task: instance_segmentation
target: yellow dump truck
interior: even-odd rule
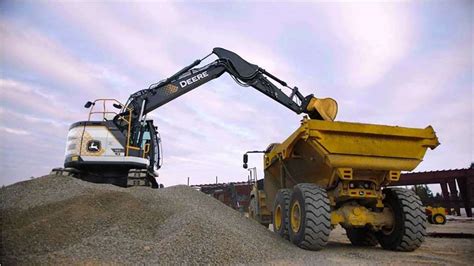
[[[326,245],[331,230],[337,225],[341,225],[346,231],[349,239],[353,245],[364,246],[374,246],[379,243],[385,249],[403,251],[412,251],[419,247],[424,240],[426,216],[419,197],[412,191],[400,188],[385,188],[390,182],[399,180],[401,171],[411,171],[421,162],[428,147],[434,149],[439,143],[432,126],[422,129],[355,123],[312,120],[304,118],[298,129],[282,143],[271,144],[264,153],[264,170],[265,176],[263,182],[257,182],[251,194],[250,216],[265,225],[272,223],[275,232],[303,249],[318,250]],[[247,165],[248,156],[244,154],[244,169]]]

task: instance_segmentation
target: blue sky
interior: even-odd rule
[[[327,3],[243,2],[228,4],[215,2],[165,3],[137,2],[80,2],[0,1],[0,8],[0,170],[0,184],[4,185],[48,173],[52,167],[62,166],[67,130],[71,122],[87,119],[87,113],[83,106],[86,101],[102,97],[113,97],[124,102],[130,94],[166,77],[211,51],[213,47],[223,47],[236,52],[249,61],[258,65],[300,89],[305,94],[335,98],[339,104],[338,120],[417,127],[434,126],[442,144],[436,150],[428,152],[418,171],[468,167],[473,160],[473,6],[472,1],[427,1]],[[302,118],[252,89],[239,87],[229,76],[225,75],[154,111],[152,115],[161,132],[165,157],[160,176],[165,185],[184,183],[189,175],[193,184],[215,182],[216,174],[221,182],[246,180],[247,172],[241,168],[241,154],[248,149],[264,149],[269,143],[281,141],[297,128]],[[251,164],[261,168],[261,158],[251,156]]]

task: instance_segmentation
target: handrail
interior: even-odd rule
[[[88,117],[88,121],[90,121],[92,115],[95,114],[102,114],[102,117],[105,122],[106,118],[106,114],[112,114],[116,115],[119,113],[111,111],[107,111],[106,104],[106,102],[111,102],[119,104],[120,106],[124,106],[122,103],[115,99],[105,98],[100,98],[102,99],[97,99],[93,101],[92,106],[90,109]],[[131,116],[132,115],[128,115],[128,119],[124,119],[122,116],[118,117],[127,123],[127,134],[126,147],[125,156],[128,156],[129,152],[129,149],[140,150],[140,148],[138,147],[131,146],[129,145],[130,141],[131,123]],[[96,106],[96,103],[99,103],[102,102],[102,111],[94,111],[94,107]],[[132,110],[131,108],[125,106],[124,109],[130,114],[131,114]]]

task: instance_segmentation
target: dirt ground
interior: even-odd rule
[[[311,257],[315,257],[324,256],[329,262],[363,265],[386,264],[397,265],[472,265],[474,258],[474,239],[447,238],[427,237],[421,247],[417,250],[413,252],[394,252],[384,250],[379,246],[373,248],[365,247],[352,247],[345,234],[345,231],[340,227],[335,228],[331,233],[329,245],[324,250],[317,252],[307,252],[310,256],[304,259],[304,263],[311,263]],[[428,232],[470,233],[474,232],[474,221],[463,222],[455,221],[448,221],[447,225],[428,225]]]

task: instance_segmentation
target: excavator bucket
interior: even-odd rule
[[[307,107],[307,111],[311,112],[315,111],[318,112],[322,119],[326,121],[334,121],[338,111],[338,107],[337,103],[334,99],[330,98],[323,98],[321,99],[313,97],[310,101]]]

